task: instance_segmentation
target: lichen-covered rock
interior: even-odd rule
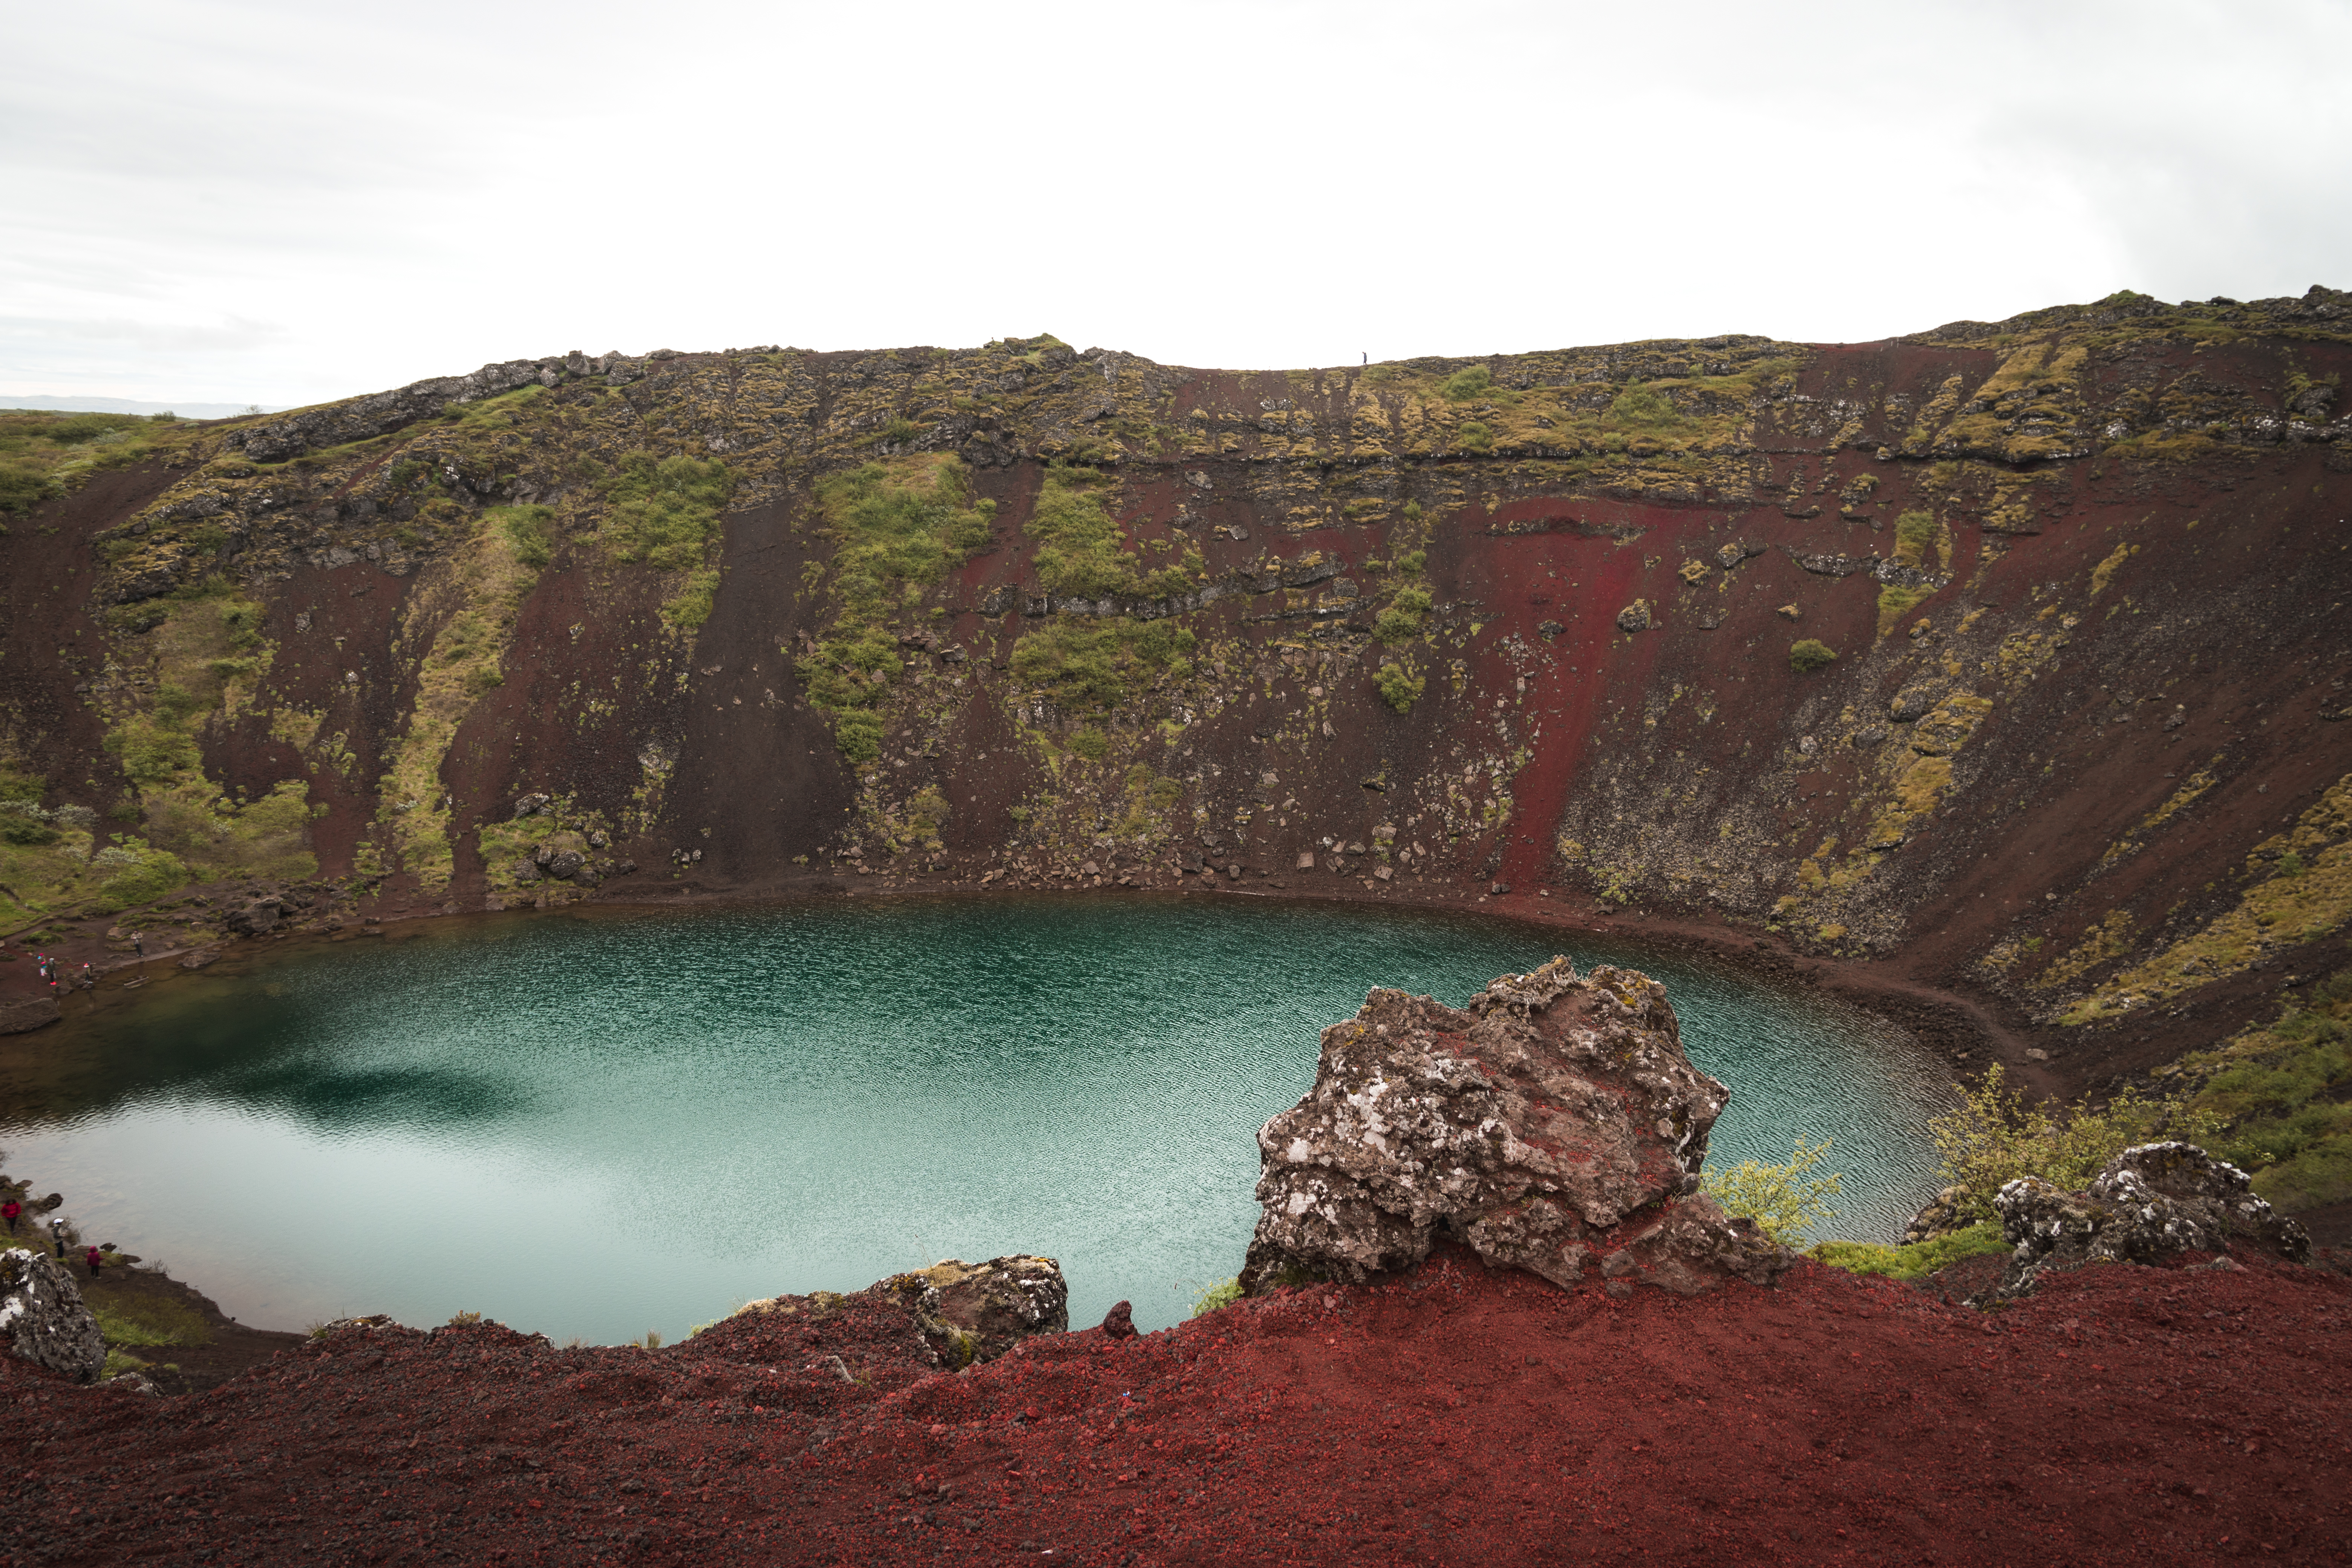
[[[272,898],[264,898],[222,917],[225,928],[239,934],[254,937],[268,935],[276,931],[280,922],[283,907],[280,901]]]
[[[2298,1263],[2308,1259],[2311,1242],[2302,1228],[2253,1193],[2245,1173],[2189,1143],[2168,1142],[2132,1147],[2113,1159],[2083,1193],[2068,1193],[2040,1178],[2023,1177],[2006,1184],[1993,1201],[2015,1252],[1990,1300],[2011,1300],[2032,1292],[2043,1274],[2098,1262],[2153,1263],[2189,1251],[2227,1253],[2234,1237]]]
[[[1904,1244],[1911,1245],[1935,1239],[1968,1226],[1970,1222],[1960,1207],[1967,1197],[1966,1188],[1948,1185],[1939,1191],[1936,1197],[1921,1208],[1906,1226]]]
[[[877,1288],[898,1295],[908,1306],[925,1340],[942,1364],[957,1367],[998,1357],[1018,1342],[1032,1335],[1067,1331],[1067,1286],[1055,1258],[1013,1254],[972,1266],[952,1259],[883,1280]]]
[[[1499,978],[1460,1011],[1397,990],[1375,989],[1355,1018],[1324,1031],[1317,1081],[1305,1098],[1261,1129],[1260,1218],[1241,1279],[1245,1293],[1310,1278],[1357,1279],[1418,1262],[1442,1236],[1463,1241],[1488,1262],[1518,1267],[1572,1288],[1591,1262],[1611,1283],[1649,1282],[1690,1294],[1733,1275],[1768,1284],[1795,1259],[1744,1222],[1733,1222],[1697,1187],[1709,1134],[1729,1091],[1687,1062],[1663,985],[1637,972],[1604,966],[1580,981],[1565,957],[1535,971]]]
[[[0,1253],[0,1331],[7,1334],[16,1352],[39,1365],[87,1383],[103,1368],[106,1352],[102,1334],[68,1272],[47,1255],[17,1247]]]

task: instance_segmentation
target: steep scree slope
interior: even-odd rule
[[[203,426],[10,521],[0,585],[0,921],[19,932],[92,910],[171,945],[341,919],[355,891],[393,910],[881,884],[1217,884],[1411,899],[1509,884],[1732,925],[1987,998],[2083,1085],[2147,1065],[2249,1016],[2285,973],[2336,963],[2352,890],[2352,664],[2343,643],[2352,432],[2338,389],[2352,352],[2352,297],[2318,287],[2301,299],[2168,306],[2135,294],[1858,346],[1732,337],[1284,374],[1190,371],[1037,337],[967,349],[819,353],[783,349],[526,360],[317,409]]]

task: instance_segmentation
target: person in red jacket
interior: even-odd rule
[[[12,1236],[18,1234],[18,1222],[23,1210],[21,1203],[12,1198],[0,1205],[0,1219],[5,1219]]]
[[[99,1277],[101,1271],[102,1258],[100,1249],[93,1245],[86,1248],[86,1261],[90,1273],[93,1278]]]

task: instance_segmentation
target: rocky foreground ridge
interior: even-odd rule
[[[2352,889],[2352,677],[2340,637],[2352,296],[2318,287],[2294,300],[2167,303],[2132,294],[1865,344],[1818,346],[1741,335],[1277,374],[1188,370],[1038,336],[953,350],[544,355],[283,416],[72,436],[55,489],[0,538],[0,926],[78,964],[317,931],[357,936],[363,918],[605,900],[902,888],[1216,888],[1645,913],[1969,999],[1946,1040],[1977,1067],[1994,1050],[2062,1089],[2109,1085],[2266,1012],[2282,984],[2338,967]],[[39,1021],[20,965],[0,965],[11,1024]]]

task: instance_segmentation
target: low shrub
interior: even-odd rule
[[[1213,1285],[1202,1290],[1194,1300],[1191,1315],[1196,1318],[1231,1305],[1239,1300],[1241,1297],[1239,1279],[1236,1276]]]
[[[1877,601],[1878,617],[1876,632],[1880,638],[1887,636],[1904,615],[1933,595],[1936,590],[1927,585],[1910,586],[1890,584],[1881,587]]]
[[[20,512],[28,510],[55,493],[53,482],[46,470],[31,463],[10,459],[0,460],[0,512]]]
[[[20,808],[11,809],[10,803],[0,803],[0,843],[21,847],[38,847],[56,843],[59,836],[47,822]]]
[[[689,572],[677,593],[665,601],[659,612],[664,623],[674,630],[688,631],[698,629],[708,619],[712,611],[720,574],[716,567],[704,567]]]
[[[1656,431],[1678,424],[1680,416],[1672,401],[1665,394],[1633,380],[1612,399],[1608,413],[1608,424],[1616,426],[1629,426],[1646,431]]]
[[[950,813],[950,804],[943,792],[935,785],[924,785],[908,802],[908,819],[909,827],[920,837],[927,840],[936,838]]]
[[[720,515],[734,489],[734,478],[722,462],[678,455],[658,459],[642,451],[627,454],[602,488],[612,504],[604,531],[619,559],[674,572],[701,565],[708,542],[719,532]]]
[[[971,499],[968,469],[952,456],[933,456],[867,464],[822,481],[817,490],[820,505],[835,540],[835,587],[846,609],[862,614],[878,613],[890,595],[904,585],[933,584],[990,540],[994,503]]]
[[[1420,635],[1424,621],[1433,605],[1432,595],[1425,590],[1413,585],[1398,590],[1389,607],[1383,609],[1376,619],[1372,635],[1384,645],[1393,647],[1408,642]]]
[[[1924,510],[1903,512],[1895,521],[1895,557],[1901,563],[1916,567],[1922,565],[1927,550],[1934,541],[1937,531],[1934,514]]]
[[[1702,1173],[1703,1187],[1728,1215],[1751,1219],[1765,1235],[1784,1246],[1799,1245],[1811,1223],[1836,1216],[1827,1200],[1842,1194],[1842,1176],[1834,1173],[1816,1177],[1811,1173],[1831,1146],[1831,1140],[1809,1147],[1801,1138],[1795,1140],[1791,1161],[1776,1166],[1748,1159],[1727,1170],[1710,1168]]]
[[[1021,637],[1009,660],[1013,673],[1024,683],[1049,689],[1065,706],[1098,710],[1112,708],[1126,700],[1136,685],[1162,671],[1181,677],[1192,672],[1191,654],[1198,644],[1194,633],[1164,621],[1139,623],[1121,617],[1089,622],[1057,616],[1051,623]]]
[[[124,772],[134,784],[147,785],[172,782],[184,770],[194,770],[200,765],[200,750],[194,739],[165,727],[144,715],[135,715],[124,724],[106,732],[101,748],[121,760]],[[166,684],[159,694],[158,709],[168,723],[186,715],[169,712],[166,701],[178,689]]]
[[[551,561],[553,543],[552,510],[533,504],[492,508],[486,516],[499,526],[511,545],[517,561],[534,569],[543,567]]]
[[[1400,713],[1408,712],[1425,690],[1426,678],[1416,674],[1403,664],[1391,663],[1381,666],[1374,675],[1374,683],[1383,700]]]
[[[835,713],[834,729],[837,746],[846,759],[855,763],[871,763],[878,758],[884,728],[880,715],[863,710],[853,710]]]
[[[1493,384],[1491,372],[1485,364],[1473,364],[1451,374],[1440,384],[1439,392],[1448,400],[1460,402],[1473,400],[1488,393]]]
[[[99,885],[99,908],[108,913],[159,899],[181,887],[190,879],[186,865],[175,855],[152,848],[142,838],[131,837],[99,852],[94,858],[97,868],[109,873]]]
[[[2184,1099],[2149,1099],[2127,1089],[2101,1109],[2086,1105],[2051,1109],[2007,1087],[2002,1068],[1996,1063],[1975,1088],[1964,1089],[1960,1106],[1931,1121],[1928,1129],[1941,1158],[1942,1183],[1961,1189],[1955,1205],[1970,1220],[1995,1220],[1992,1199],[2004,1184],[2032,1175],[2070,1192],[2081,1189],[2116,1155],[2132,1145],[2170,1139],[2211,1145],[2224,1126],[2224,1118],[2213,1110],[2193,1106]]]
[[[1123,548],[1126,539],[1098,493],[1103,478],[1095,468],[1058,462],[1047,468],[1025,531],[1041,545],[1032,559],[1043,584],[1054,595],[1092,598],[1124,594],[1164,598],[1183,592],[1192,583],[1190,574],[1203,569],[1203,557],[1188,548],[1181,564],[1145,574],[1138,557]]]
[[[1791,645],[1790,651],[1790,667],[1798,673],[1808,673],[1825,667],[1838,659],[1836,650],[1817,639],[1804,638]]]

